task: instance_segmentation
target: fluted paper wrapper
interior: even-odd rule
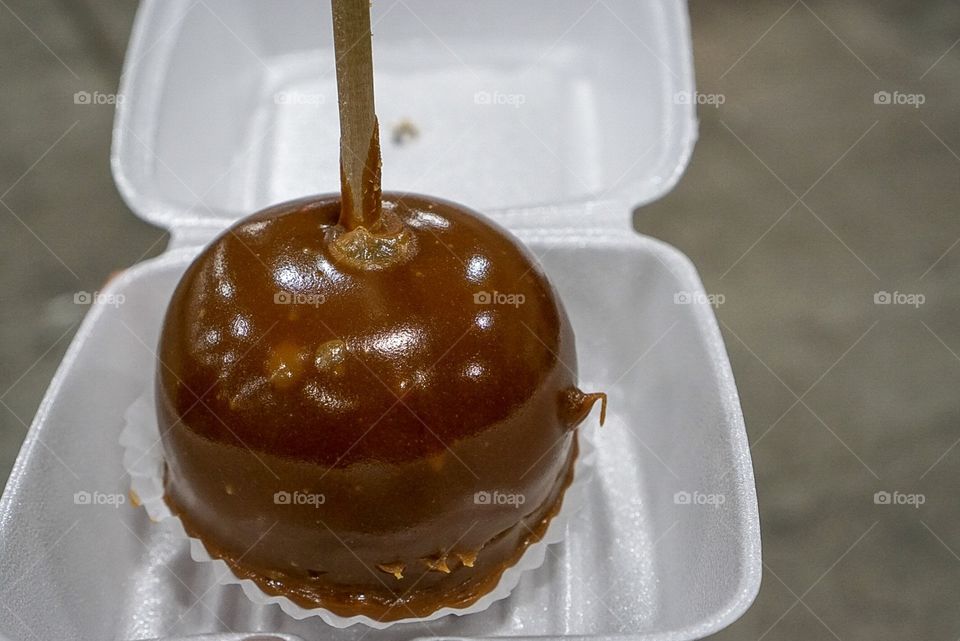
[[[285,597],[265,593],[254,581],[237,577],[223,560],[211,556],[200,539],[188,535],[181,521],[170,509],[163,499],[164,456],[155,412],[154,395],[150,389],[128,408],[124,416],[125,423],[119,441],[124,450],[123,466],[131,478],[131,489],[146,510],[152,522],[168,524],[173,535],[189,542],[191,556],[195,562],[214,564],[218,585],[238,584],[249,599],[256,604],[275,604],[293,618],[319,617],[329,625],[341,629],[358,623],[380,630],[399,623],[428,622],[449,615],[460,616],[482,612],[495,602],[508,597],[519,582],[524,572],[539,568],[545,561],[549,545],[560,541],[565,537],[572,518],[583,504],[589,480],[592,476],[596,452],[593,441],[595,428],[590,420],[579,431],[579,453],[572,482],[565,493],[560,511],[552,519],[543,537],[538,541],[529,545],[517,563],[505,570],[495,588],[466,608],[442,608],[426,617],[382,622],[363,615],[344,617],[323,608],[306,608]]]

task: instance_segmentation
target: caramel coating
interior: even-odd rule
[[[506,233],[477,214],[451,203],[405,194],[383,194],[383,233],[371,240],[337,225],[341,202],[337,196],[314,197],[277,205],[239,222],[209,245],[186,271],[171,300],[160,338],[157,407],[166,461],[166,499],[188,530],[239,574],[253,579],[267,592],[285,595],[307,607],[324,607],[344,616],[363,614],[382,621],[424,616],[443,606],[463,607],[489,591],[530,542],[538,539],[557,510],[571,478],[577,447],[575,428],[599,397],[577,390],[574,338],[562,307],[547,280],[523,248]]]

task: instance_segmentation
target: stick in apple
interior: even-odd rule
[[[381,163],[378,122],[375,115],[370,10],[369,0],[332,0],[333,24],[341,135],[340,139],[341,151],[340,159],[342,204],[340,224],[349,231],[363,227],[375,232],[379,230],[381,203]]]

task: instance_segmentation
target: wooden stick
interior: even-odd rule
[[[373,73],[370,13],[370,0],[332,0],[334,36],[341,133],[341,176],[342,208],[339,222],[350,231],[362,226],[372,230],[378,227],[381,205],[381,162],[378,125],[374,105]]]

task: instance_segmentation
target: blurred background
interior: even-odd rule
[[[636,230],[675,244],[692,259],[718,305],[717,311],[740,390],[757,476],[765,561],[762,591],[752,609],[718,639],[957,639],[960,633],[960,385],[960,6],[955,0],[911,2],[853,0],[846,2],[692,0],[691,9],[698,89],[708,102],[700,106],[700,138],[689,169],[670,196],[635,213]],[[118,197],[108,168],[112,106],[74,104],[74,91],[114,93],[136,4],[129,0],[0,0],[0,479],[6,478],[41,397],[87,308],[73,301],[78,292],[95,291],[115,272],[164,250],[166,235],[133,217]],[[884,504],[881,492],[912,496],[920,506]]]

